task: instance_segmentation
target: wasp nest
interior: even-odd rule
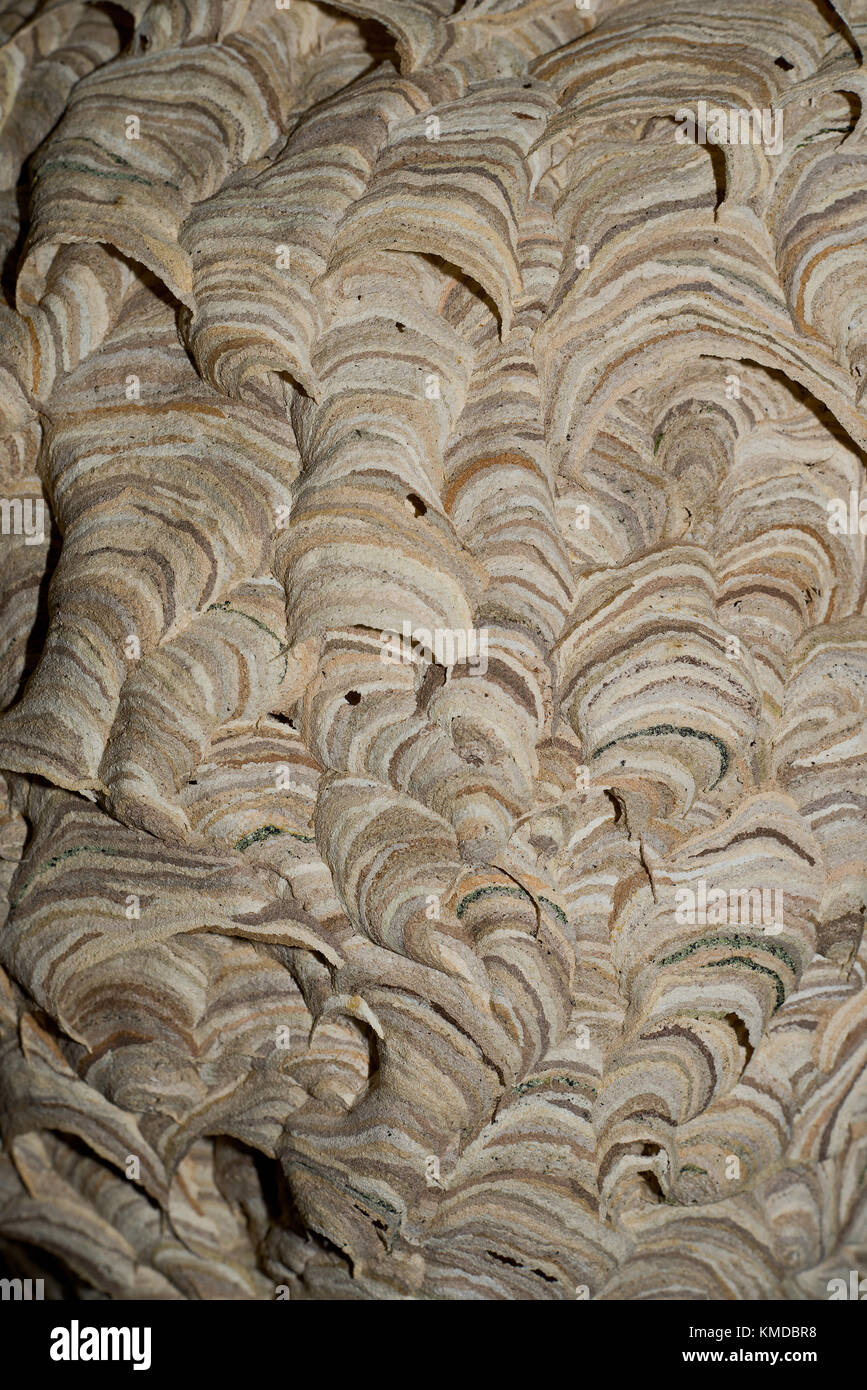
[[[0,1249],[7,1266],[46,1271],[54,1296],[74,1290],[116,1298],[811,1299],[867,1254],[867,950],[861,939],[867,877],[867,619],[865,615],[867,280],[866,0],[331,0],[6,0],[0,18],[2,585],[0,589],[2,828]]]

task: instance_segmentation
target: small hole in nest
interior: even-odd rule
[[[395,326],[398,332],[401,333],[405,332],[406,325],[400,322],[396,322]]]
[[[354,706],[359,704],[361,699],[361,695],[359,691],[351,690],[345,694],[345,699],[347,703]]]
[[[488,1256],[502,1264],[516,1268],[524,1268],[523,1264],[514,1258],[493,1250],[487,1250]]]
[[[420,517],[426,515],[427,507],[423,500],[416,493],[409,493],[406,498],[406,503],[413,512],[415,516]]]
[[[663,1202],[665,1199],[665,1195],[657,1177],[655,1173],[651,1172],[644,1172],[640,1175],[645,1185],[657,1202]]]
[[[794,65],[781,55],[774,60],[776,66],[785,71],[789,71],[793,70]]]
[[[746,1054],[746,1062],[748,1063],[754,1050],[751,1044],[749,1036],[749,1032],[743,1020],[736,1014],[732,1012],[725,1015],[725,1020],[735,1032],[736,1038],[739,1046],[743,1048]]]

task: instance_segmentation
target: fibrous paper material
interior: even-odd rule
[[[863,0],[587,0],[121,0],[121,6],[7,0],[0,11],[0,653],[0,1109],[0,1251],[13,1268],[47,1269],[52,1297],[93,1291],[114,1299],[815,1299],[867,1262],[867,958],[861,932],[867,892],[867,619],[865,615],[867,288],[866,6]]]

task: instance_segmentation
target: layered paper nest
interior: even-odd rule
[[[128,1298],[825,1299],[830,1279],[867,1266],[867,949],[861,939],[867,887],[867,624],[865,609],[867,292],[866,0],[590,0],[118,0],[7,0],[0,11],[0,241],[5,302],[0,314],[0,594],[2,823],[0,1255],[7,1270],[45,1275],[50,1293]]]

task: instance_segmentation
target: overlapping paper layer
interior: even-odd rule
[[[867,448],[867,4],[862,0],[590,0],[158,0],[110,5],[20,0],[0,12],[0,488],[0,790],[0,1252],[15,1269],[46,1256],[53,1293],[90,1287],[112,1298],[813,1299],[867,1260],[867,612],[865,452]],[[677,138],[697,105],[762,115],[782,137],[731,144]]]

